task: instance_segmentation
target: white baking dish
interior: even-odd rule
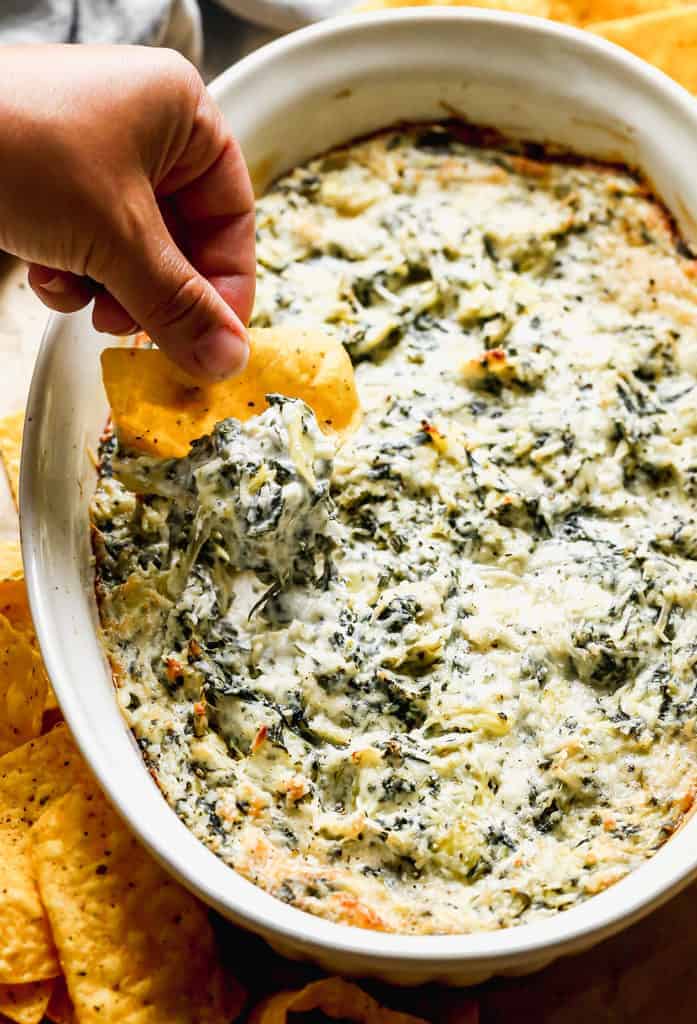
[[[98,353],[106,341],[92,330],[88,313],[51,319],[37,364],[29,402],[22,463],[21,512],[22,540],[31,605],[46,664],[65,715],[84,754],[113,803],[152,852],[176,877],[228,917],[262,935],[287,956],[312,958],[330,971],[375,976],[406,985],[434,979],[460,984],[475,983],[494,973],[526,972],[562,954],[580,950],[628,925],[697,876],[697,816],[692,819],[652,860],[607,891],[576,908],[532,924],[493,933],[422,937],[382,934],[331,923],[286,906],[238,876],[195,839],[167,805],[150,778],[118,710],[97,635],[87,511],[96,476],[90,458],[107,413],[100,380]],[[687,240],[697,241],[697,106],[687,94],[655,70],[599,39],[551,22],[474,10],[426,9],[325,22],[266,46],[223,75],[210,87],[241,142],[259,188],[297,162],[359,134],[401,120],[437,118],[455,113],[533,140],[557,142],[585,154],[625,161],[642,169],[675,216]]]

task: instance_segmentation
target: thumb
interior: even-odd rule
[[[109,267],[102,276],[105,287],[160,348],[182,368],[193,375],[219,379],[243,371],[248,357],[248,342],[244,325],[208,280],[197,271],[181,252],[169,232],[153,197],[150,214],[138,218],[138,234],[115,244]]]

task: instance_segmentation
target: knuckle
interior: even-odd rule
[[[198,96],[203,89],[201,77],[194,65],[181,54],[174,50],[168,49],[159,49],[160,63],[160,73],[165,79],[178,97]]]
[[[205,318],[207,302],[207,296],[200,280],[190,276],[180,283],[173,292],[160,298],[150,309],[147,314],[147,323],[153,328],[161,330],[175,328],[181,324],[200,320],[202,324]]]
[[[83,276],[87,277],[98,283],[104,283],[105,278],[108,274],[109,266],[111,262],[109,255],[110,244],[104,237],[99,245],[95,238],[88,238],[85,246],[76,262],[79,267],[79,273]]]
[[[130,258],[143,235],[144,227],[148,222],[148,208],[143,196],[135,189],[124,186],[119,189],[106,187],[102,195],[94,202],[89,214],[90,232],[75,232],[76,252],[71,269],[102,284],[108,284],[122,261]]]
[[[194,68],[190,61],[186,58],[178,51],[170,47],[159,47],[157,52],[163,65],[176,73],[184,75],[190,75]]]

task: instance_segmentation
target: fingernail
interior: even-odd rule
[[[235,333],[227,328],[214,328],[199,338],[195,344],[193,355],[202,372],[211,377],[224,378],[243,371],[247,363],[249,355],[249,346],[246,337]]]

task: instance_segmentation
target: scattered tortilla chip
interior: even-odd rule
[[[28,829],[0,827],[0,983],[8,984],[19,983],[52,978],[61,973],[48,922],[40,900],[28,844]]]
[[[60,714],[60,708],[55,693],[49,683],[44,706],[44,716],[48,713],[57,712]],[[43,731],[47,731],[44,722]]]
[[[36,818],[55,800],[87,777],[88,771],[65,726],[60,725],[47,734],[22,746],[0,758],[0,983],[15,984],[57,977],[60,969],[47,918],[39,897],[29,844],[29,831]]]
[[[38,644],[30,611],[23,571],[21,548],[18,542],[12,541],[0,542],[0,616],[4,616],[17,632],[21,633],[34,649],[38,651]],[[50,683],[47,682],[47,689],[44,706],[44,718],[42,724],[42,731],[46,731],[62,718],[60,708]]]
[[[44,1017],[53,989],[53,981],[40,981],[21,985],[0,985],[0,1014],[19,1024],[40,1024]]]
[[[23,579],[23,564],[21,551],[21,547],[18,541],[5,540],[0,543],[0,580]]]
[[[550,0],[548,17],[581,27],[585,26],[592,22],[601,22],[632,17],[650,12],[689,6],[691,0]]]
[[[404,7],[429,6],[460,6],[481,8],[546,17],[549,16],[550,0],[470,0],[452,0],[448,4],[447,0],[365,0],[352,9],[357,12],[374,11]]]
[[[0,614],[4,615],[18,631],[24,633],[32,646],[37,647],[37,643],[29,606],[25,581],[21,579],[0,579]]]
[[[110,348],[102,353],[103,378],[118,436],[122,444],[162,457],[182,457],[188,453],[191,441],[210,432],[217,421],[230,417],[246,420],[267,408],[265,394],[275,392],[302,399],[315,411],[320,427],[342,433],[351,429],[359,423],[360,409],[351,362],[340,341],[319,332],[284,327],[250,330],[251,351],[248,366],[240,377],[211,384],[203,384],[183,372],[156,349]]]
[[[0,419],[0,457],[4,465],[12,495],[16,506],[18,507],[19,495],[19,479],[22,439],[24,420],[24,412],[20,411]]]
[[[331,977],[309,984],[300,990],[281,992],[262,1001],[250,1015],[249,1024],[288,1024],[288,1015],[319,1010],[332,1019],[357,1022],[361,1024],[428,1024],[421,1018],[384,1008],[358,986],[337,977]]]
[[[656,11],[663,11],[693,6],[695,0],[364,0],[351,9],[357,12],[363,12],[406,7],[433,6],[462,6],[505,11],[538,16],[560,21],[582,28],[592,22],[604,22],[632,17]]]
[[[0,545],[0,611],[12,624],[15,628],[31,634],[32,643],[36,643],[27,596],[20,544],[15,541],[2,541]]]
[[[46,1017],[55,1024],[75,1024],[75,1018],[74,1009],[68,993],[64,977],[60,977],[54,981],[50,1000],[46,1009]]]
[[[215,940],[206,909],[190,893],[168,876],[132,836],[95,786],[77,786],[41,815],[32,832],[32,849],[42,901],[46,907],[78,1024],[161,1024],[229,1024],[242,1008],[244,997],[238,984],[227,979],[218,958]]]
[[[675,8],[612,21],[597,22],[587,25],[588,29],[610,41],[618,44],[663,71],[690,92],[697,93],[697,6]]]
[[[53,690],[49,683],[49,686],[43,713],[41,729],[42,734],[48,733],[52,729],[58,724],[64,721],[63,715]]]
[[[0,756],[41,734],[42,720],[48,690],[48,682],[41,658],[26,638],[13,627],[4,616],[0,615]]]

